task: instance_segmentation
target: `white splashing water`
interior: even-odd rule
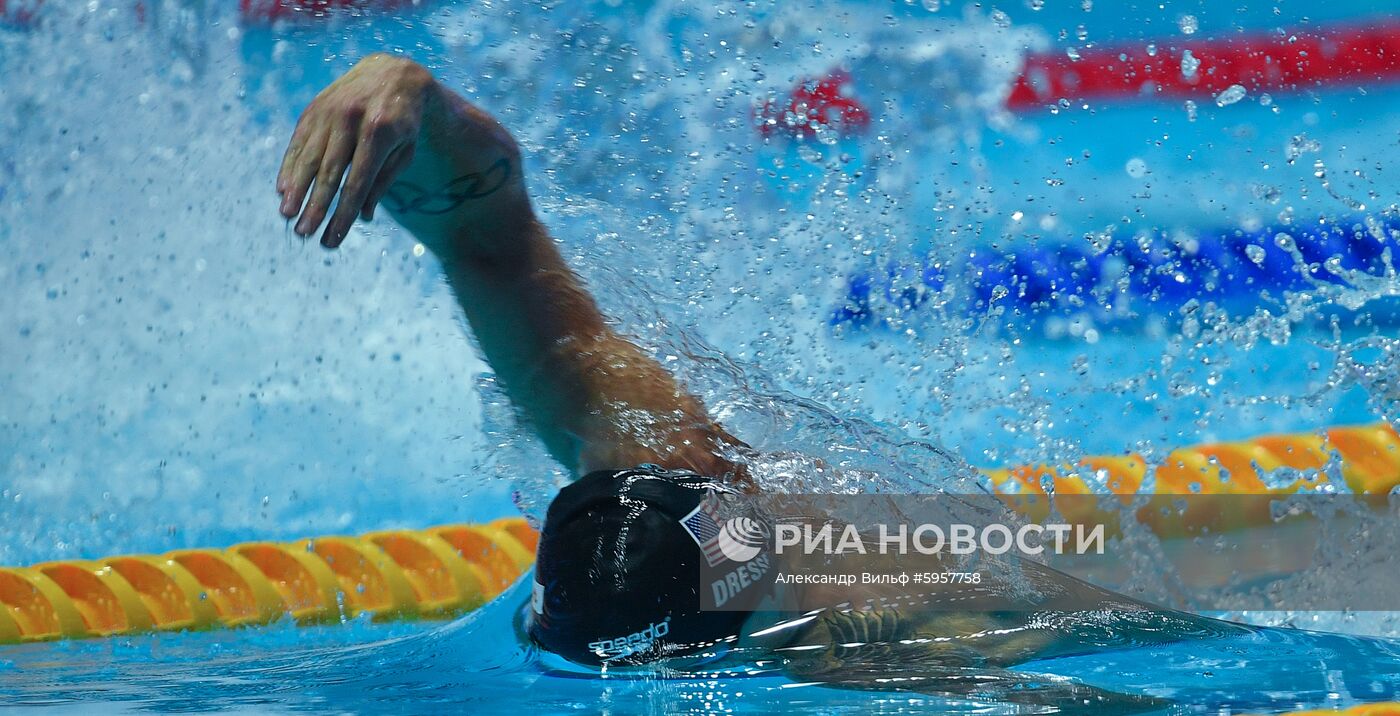
[[[1002,103],[1025,51],[1049,46],[1042,31],[1015,26],[1005,12],[928,13],[890,25],[856,4],[773,4],[742,12],[671,1],[617,11],[505,3],[437,8],[389,22],[344,17],[311,29],[241,29],[229,15],[189,28],[143,25],[101,3],[55,8],[54,22],[30,33],[0,32],[5,102],[0,107],[0,243],[6,305],[0,327],[0,515],[15,537],[0,541],[0,563],[492,517],[511,509],[507,489],[524,482],[523,507],[538,512],[557,474],[489,388],[434,265],[388,222],[361,228],[333,255],[292,237],[276,215],[271,180],[294,114],[325,81],[369,50],[404,48],[503,119],[529,149],[532,192],[564,247],[624,329],[658,352],[678,356],[677,369],[738,435],[768,450],[773,481],[798,480],[803,461],[781,447],[844,462],[853,478],[832,488],[968,487],[962,456],[983,464],[1078,459],[1088,445],[1162,456],[1173,444],[1328,423],[1348,399],[1384,419],[1399,416],[1386,337],[1290,342],[1301,314],[1341,300],[1357,306],[1394,291],[1395,277],[1357,277],[1346,291],[1317,287],[1241,316],[1206,306],[1185,327],[1151,319],[1126,348],[1097,350],[1084,327],[1065,327],[1066,341],[990,330],[991,320],[928,312],[874,337],[832,338],[820,308],[840,299],[845,272],[887,258],[954,257],[975,246],[1028,239],[1007,218],[1032,206],[1019,226],[1065,226],[1083,236],[1166,209],[1238,225],[1300,220],[1322,193],[1305,166],[1272,182],[1301,188],[1257,204],[1231,152],[1197,151],[1149,127],[1139,176],[1082,138],[1058,142],[1067,125],[1009,115]],[[878,121],[863,139],[824,136],[809,144],[755,139],[753,103],[845,65]],[[1107,168],[1052,183],[1024,181],[987,159],[1005,142],[1029,164]],[[1319,144],[1277,141],[1260,161],[1284,165]],[[1251,377],[1256,365],[1296,365],[1285,381]],[[1197,120],[1203,147],[1221,142],[1208,111]],[[1374,187],[1360,179],[1328,190],[1364,194]],[[875,412],[883,424],[846,420],[855,411]],[[1185,52],[1180,70],[1192,78],[1201,63]],[[1098,200],[1118,210],[1074,214]]]

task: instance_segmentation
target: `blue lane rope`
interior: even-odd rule
[[[1097,325],[1124,324],[1144,317],[1176,314],[1191,301],[1211,301],[1231,309],[1253,309],[1268,297],[1281,298],[1281,292],[1302,290],[1320,284],[1347,284],[1350,271],[1382,278],[1400,261],[1400,216],[1371,219],[1320,220],[1285,226],[1193,232],[1120,233],[1107,236],[1099,252],[1086,240],[1041,240],[1009,250],[981,247],[952,262],[894,262],[850,275],[845,300],[830,316],[832,326],[891,326],[937,301],[969,315],[985,315],[992,306],[1006,307],[1008,319],[1033,323],[1053,317],[1086,319]],[[1400,312],[1392,305],[1367,307],[1370,319],[1387,324],[1400,322]]]

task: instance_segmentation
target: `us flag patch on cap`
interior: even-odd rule
[[[718,512],[719,502],[717,495],[713,490],[706,490],[706,496],[692,511],[679,521],[684,529],[701,549],[709,566],[714,567],[726,559],[720,547],[719,541],[722,525]]]

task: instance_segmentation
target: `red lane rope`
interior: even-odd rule
[[[13,27],[26,28],[31,26],[34,22],[43,0],[0,0],[0,26],[8,25]]]
[[[1400,78],[1400,21],[1381,20],[1366,25],[1352,24],[1284,35],[1246,35],[1208,40],[1182,40],[1149,55],[1146,42],[1080,51],[1077,61],[1064,54],[1031,54],[1007,99],[1008,109],[1024,110],[1067,99],[1195,96],[1218,93],[1237,83],[1249,91],[1291,91],[1346,82],[1368,83]],[[1199,64],[1192,73],[1183,70],[1183,61],[1187,51]]]
[[[870,124],[870,114],[864,105],[853,96],[852,79],[846,71],[838,68],[819,79],[805,79],[781,101],[769,101],[754,111],[759,133],[766,136],[776,133],[783,133],[802,139],[811,137],[819,127],[827,127],[844,136],[860,133]]]
[[[1293,34],[1262,34],[1173,42],[1149,52],[1151,45],[1146,42],[1084,50],[1074,59],[1065,54],[1031,54],[1005,102],[1009,110],[1026,111],[1065,99],[1074,102],[1090,99],[1141,99],[1214,96],[1237,84],[1250,93],[1269,91],[1285,92],[1345,83],[1368,84],[1400,79],[1400,20],[1380,19],[1373,23],[1337,25]],[[868,128],[871,114],[856,96],[860,78],[836,69],[823,78],[803,80],[783,99],[762,104],[754,113],[758,131],[765,136],[780,133],[806,140],[821,127],[846,137]]]
[[[245,22],[256,23],[266,23],[281,20],[307,18],[321,18],[337,11],[364,9],[393,10],[414,4],[414,0],[239,0],[240,15]],[[0,0],[0,25],[22,28],[32,27],[38,19],[44,0]],[[144,2],[133,2],[133,9],[139,20],[144,20],[146,8]]]
[[[323,17],[335,11],[372,8],[383,10],[391,10],[412,4],[412,0],[240,0],[239,5],[241,15],[245,21],[258,22],[267,22],[285,19]]]

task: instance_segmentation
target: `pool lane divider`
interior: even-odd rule
[[[1400,81],[1400,21],[1382,16],[1365,23],[1354,21],[1288,32],[1232,34],[1216,38],[1168,38],[1028,54],[1003,103],[1009,111],[1024,113],[1048,107],[1069,108],[1091,100],[1129,102],[1182,98],[1215,102],[1222,107],[1248,96],[1268,92],[1298,92],[1334,87],[1361,87]],[[862,96],[862,77],[837,66],[824,76],[803,78],[784,97],[760,103],[753,112],[752,122],[762,136],[786,135],[799,140],[809,140],[824,132],[843,138],[863,133],[872,125],[871,114]]]
[[[325,21],[336,15],[369,13],[390,14],[395,12],[416,10],[430,0],[238,0],[239,19],[245,24],[254,26],[285,22],[305,22]],[[7,28],[24,30],[32,28],[42,20],[46,0],[0,0],[0,29]],[[150,11],[150,0],[129,0],[120,7],[144,23]]]
[[[1400,22],[1386,16],[1364,24],[1353,22],[1291,32],[1233,34],[1213,39],[1167,39],[1159,45],[1139,42],[1076,50],[1073,55],[1066,51],[1029,55],[1005,103],[1010,110],[1024,111],[1052,105],[1064,100],[1074,104],[1093,99],[1145,99],[1175,97],[1217,97],[1235,85],[1249,93],[1306,91],[1331,86],[1358,86],[1400,80]]]
[[[409,10],[417,8],[420,4],[419,0],[239,0],[240,17],[247,24],[261,24],[289,20],[318,20],[336,13],[349,12],[366,12],[370,11],[390,13],[399,10]]]
[[[1025,465],[1013,468],[982,470],[992,489],[1013,510],[1033,521],[1046,521],[1053,509],[1071,524],[1105,525],[1107,538],[1122,534],[1124,511],[1163,540],[1216,535],[1277,524],[1274,509],[1279,498],[1311,494],[1349,494],[1355,496],[1359,505],[1384,508],[1400,484],[1400,435],[1389,423],[1330,428],[1318,432],[1264,436],[1244,441],[1202,444],[1176,449],[1151,466],[1142,455],[1090,456],[1073,463]],[[1108,495],[1119,496],[1121,500],[1103,499]]]
[[[1370,704],[1364,704],[1346,708],[1324,709],[1314,709],[1285,712],[1279,716],[1400,716],[1400,702],[1379,702]]]
[[[224,549],[181,549],[161,555],[128,555],[91,560],[65,560],[0,570],[0,644],[259,625],[288,617],[299,624],[333,623],[363,615],[375,620],[450,618],[470,611],[501,593],[532,565],[539,535],[521,517],[481,524],[372,532],[358,537],[330,536],[287,542],[248,542]],[[1330,473],[1345,483],[1330,488],[1359,495],[1388,496],[1400,483],[1400,437],[1391,425],[1383,423],[1180,448],[1152,466],[1141,455],[1093,456],[1063,465],[1038,464],[982,471],[994,492],[1035,519],[1046,506],[1045,495],[1286,495],[1328,487]],[[1215,532],[1268,524],[1268,512],[1224,510],[1211,514],[1165,514],[1163,509],[1141,510],[1142,521],[1165,538],[1205,529]]]
[[[288,542],[250,542],[223,549],[181,549],[161,555],[129,555],[93,560],[54,561],[18,568],[0,568],[0,644],[266,624],[288,616],[299,624],[333,623],[367,614],[375,621],[420,618],[446,618],[469,612],[502,592],[533,564],[537,535],[523,518],[506,518],[483,525],[449,525],[420,530],[388,530],[355,537],[331,536]]]
[[[898,324],[944,293],[951,309],[969,316],[981,316],[997,305],[1006,309],[1005,321],[1034,326],[1053,319],[1082,320],[1093,326],[1132,325],[1146,317],[1175,315],[1188,305],[1211,302],[1231,310],[1249,311],[1286,291],[1301,291],[1387,279],[1400,263],[1400,217],[1341,216],[1246,229],[1238,227],[1206,230],[1118,232],[1103,236],[1098,244],[1070,237],[1030,239],[1006,250],[982,245],[951,261],[892,262],[850,273],[841,303],[827,316],[831,326],[878,327]],[[1400,314],[1382,300],[1353,311],[1380,325],[1400,322]]]
[[[1364,495],[1386,495],[1400,485],[1400,435],[1388,422],[1358,426],[1335,427],[1316,432],[1264,436],[1237,442],[1199,444],[1175,450],[1150,470],[1153,484],[1148,492],[1167,495],[1290,494],[1330,484],[1325,469],[1335,461],[1344,485],[1331,485],[1336,491]],[[1112,494],[1122,496],[1142,494],[1149,475],[1149,465],[1141,455],[1132,453],[1121,456],[1091,456],[1066,465],[1035,464],[1006,469],[982,470],[999,494]],[[1292,480],[1268,479],[1281,469],[1291,470]]]

